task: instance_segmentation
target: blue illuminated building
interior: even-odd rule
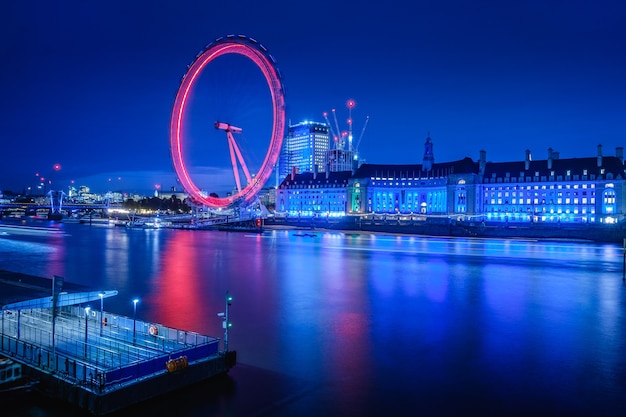
[[[346,216],[347,190],[351,181],[352,171],[316,173],[318,172],[296,174],[294,169],[281,184],[276,193],[276,213],[280,216],[296,218],[309,217],[316,217],[337,218]]]
[[[530,151],[526,151],[524,160],[509,162],[487,162],[485,151],[481,151],[479,159],[475,161],[468,157],[454,162],[435,163],[432,140],[427,137],[422,164],[397,165],[379,164],[364,164],[354,171],[334,172],[323,174],[291,172],[277,189],[276,216],[286,218],[325,218],[350,217],[363,219],[395,216],[400,219],[446,219],[450,221],[476,221],[489,224],[537,224],[558,226],[562,224],[614,224],[623,222],[626,203],[626,177],[622,147],[617,148],[614,156],[604,156],[600,144],[594,157],[561,159],[559,153],[549,149],[546,160],[533,160]]]
[[[294,168],[300,173],[319,171],[324,171],[326,155],[330,146],[330,129],[328,125],[323,123],[305,121],[288,127],[288,132],[283,142],[279,162],[279,177],[283,178],[290,174]]]

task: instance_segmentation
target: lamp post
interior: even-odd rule
[[[103,324],[104,320],[103,311],[103,303],[104,293],[99,293],[100,301],[100,308],[101,306],[100,313],[100,336],[102,336],[103,330]]]
[[[223,322],[223,328],[225,329],[224,338],[224,352],[228,352],[228,336],[229,328],[233,326],[229,319],[229,306],[232,304],[233,298],[227,291],[226,296],[225,311],[217,314],[218,317],[222,318]]]
[[[139,301],[140,300],[136,298],[134,299],[133,300],[134,309],[133,322],[133,344],[137,343],[136,342],[136,308],[137,304]]]
[[[87,357],[87,353],[88,333],[88,317],[90,309],[90,308],[88,305],[85,309],[85,335],[84,352],[84,356]]]

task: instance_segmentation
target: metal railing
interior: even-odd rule
[[[78,306],[61,307],[54,323],[54,340],[52,336],[52,318],[51,309],[38,309],[15,311],[2,310],[2,325],[0,335],[0,352],[36,369],[53,374],[62,379],[99,392],[154,373],[166,371],[166,362],[173,357],[185,355],[190,361],[203,359],[217,354],[220,339],[157,324],[153,324],[127,317],[99,311],[88,311]]]

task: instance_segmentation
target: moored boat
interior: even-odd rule
[[[18,394],[31,392],[38,383],[38,381],[30,379],[24,376],[21,364],[5,357],[0,357],[0,398],[13,398]]]

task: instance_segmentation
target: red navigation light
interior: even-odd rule
[[[348,108],[352,108],[355,107],[355,103],[356,104],[354,100],[353,99],[349,99],[347,102],[347,106]]]
[[[323,116],[326,117],[327,117],[327,112],[323,112]]]
[[[56,171],[59,171],[61,169],[61,165],[57,163],[53,165],[53,169]]]

